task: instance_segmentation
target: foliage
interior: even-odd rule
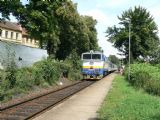
[[[151,64],[143,63],[136,63],[131,65],[131,70],[130,81],[128,80],[129,81],[131,85],[136,86],[138,88],[142,88],[146,91],[151,94],[160,95],[160,69],[158,67],[150,65]],[[125,73],[126,79],[128,75],[128,68],[127,70],[126,68]]]
[[[32,37],[40,41],[39,44],[40,42],[41,47],[45,44],[49,55],[50,55],[54,56],[58,47],[59,42],[60,44],[59,35],[59,28],[57,18],[57,11],[58,7],[63,6],[66,0],[59,1],[61,0],[53,1],[45,1],[41,0],[39,1],[29,0],[29,3],[26,5],[25,6],[24,12],[21,14],[20,12],[20,18],[19,20],[22,25],[26,28],[31,36]]]
[[[97,120],[159,120],[160,116],[159,117],[160,106],[160,102],[159,97],[155,97],[147,94],[142,91],[137,91],[127,84],[129,83],[124,80],[124,77],[120,76],[117,76],[113,83],[113,86],[102,105],[102,106],[99,111],[99,119]]]
[[[36,63],[31,67],[19,68],[10,68],[10,70],[8,71],[4,70],[0,70],[0,101],[2,101],[10,99],[14,96],[19,94],[26,93],[29,91],[33,90],[36,86],[39,87],[46,87],[50,86],[54,84],[58,81],[60,77],[66,77],[70,79],[71,80],[78,80],[81,78],[80,73],[80,71],[75,69],[72,65],[72,61],[58,61],[51,59],[45,59]],[[11,75],[12,71],[14,71],[13,74],[12,73]]]
[[[15,88],[19,88],[21,90],[26,91],[31,89],[32,87],[33,89],[34,83],[34,75],[31,73],[34,71],[30,68],[20,68],[22,69],[18,69],[16,73],[16,79],[15,83],[16,81]]]
[[[160,44],[159,39],[157,33],[158,33],[158,29],[156,24],[153,19],[153,18],[150,14],[145,8],[140,7],[136,7],[133,9],[129,9],[128,11],[124,11],[122,15],[118,17],[119,18],[121,27],[115,27],[117,26],[112,27],[108,27],[107,31],[106,32],[108,39],[108,41],[113,43],[116,48],[126,56],[127,59],[128,55],[129,47],[128,49],[129,44],[128,40],[129,36],[129,26],[130,24],[131,36],[131,62],[141,57],[143,60],[150,59],[150,58],[155,50],[157,49],[159,44]]]
[[[76,50],[72,50],[72,53],[67,57],[69,58],[65,59],[64,63],[70,65],[70,71],[68,75],[69,79],[74,80],[80,80],[82,77],[80,72],[81,66],[81,61],[80,57],[77,53]]]
[[[16,13],[19,13],[23,11],[23,6],[21,2],[19,1],[21,0],[1,0],[0,3],[0,12],[2,16],[2,19],[0,16],[0,21],[6,19],[10,19],[9,16],[11,12],[15,17],[16,15],[18,19],[18,14]]]
[[[108,58],[112,63],[118,65],[116,66],[120,66],[120,60],[114,55],[110,55]]]
[[[88,30],[88,34],[87,32],[89,39],[89,50],[96,50],[94,51],[99,50],[97,40],[97,31],[95,27],[97,23],[96,19],[95,21],[91,16],[81,16],[82,19],[86,25]]]
[[[155,50],[154,50],[152,55],[151,58],[150,63],[155,64],[159,64],[160,62],[160,46]]]
[[[68,4],[67,4],[65,8],[63,7],[59,8],[57,13],[59,17],[58,20],[58,21],[60,28],[60,33],[59,37],[61,42],[59,46],[59,48],[57,52],[56,57],[61,60],[63,60],[71,54],[73,49],[77,49],[76,50],[79,54],[79,55],[83,52],[88,50],[89,48],[89,40],[88,36],[87,31],[88,30],[84,22],[82,21],[80,16],[77,11],[76,5],[75,5],[71,2]]]
[[[1,56],[3,59],[1,61],[2,64],[5,72],[6,74],[5,73],[5,78],[8,82],[8,86],[7,84],[8,89],[10,89],[14,87],[16,79],[16,75],[15,75],[17,67],[17,65],[15,61],[16,57],[15,57],[16,55],[14,51],[10,48],[10,44],[8,42],[5,47],[6,49],[6,54],[2,56],[1,54]]]
[[[63,59],[63,60],[73,53],[71,52],[75,49],[79,56],[84,52],[92,49],[94,50],[98,49],[97,38],[97,33],[95,28],[96,22],[92,17],[84,16],[80,16],[77,11],[76,8],[76,6],[70,3],[70,7],[67,7],[71,9],[71,10],[65,8],[65,11],[64,8],[63,8],[59,10],[63,12],[60,12],[59,17],[59,23],[61,31],[60,34],[60,40],[61,42],[57,51],[56,57],[59,59]],[[66,11],[67,11],[67,15],[64,16],[64,11],[66,15]]]
[[[86,16],[80,16],[77,10],[77,5],[75,4],[70,0],[49,0],[51,1],[43,0],[36,1],[34,0],[29,0],[27,5],[22,5],[21,1],[16,0],[12,0],[16,3],[13,2],[10,6],[11,6],[10,9],[7,5],[11,3],[9,1],[1,2],[0,7],[0,11],[2,14],[2,18],[9,18],[9,13],[11,13],[15,16],[16,16],[19,21],[22,25],[22,26],[26,28],[30,36],[37,40],[39,40],[40,46],[47,49],[49,55],[60,60],[63,60],[67,58],[71,53],[74,48],[78,54],[79,56],[82,53],[91,49],[95,50],[98,49],[97,37],[97,33],[95,27],[95,26],[97,22],[92,17]],[[1,8],[8,10],[8,11],[7,15]]]
[[[42,77],[45,81],[51,85],[60,78],[60,67],[58,63],[58,62],[52,60],[50,59],[46,59],[48,60],[44,60],[35,64],[33,67],[34,67],[35,73],[40,72]],[[37,70],[39,71],[36,71]]]

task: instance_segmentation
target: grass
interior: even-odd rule
[[[105,100],[99,111],[99,120],[160,120],[160,97],[152,96],[146,93],[141,90],[137,90],[130,86],[127,81],[124,80],[124,77],[121,76],[117,76],[115,80],[113,82],[113,87],[110,91]]]

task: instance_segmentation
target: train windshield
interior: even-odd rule
[[[99,60],[101,60],[101,54],[92,54],[92,59]]]
[[[87,60],[91,59],[96,60],[101,60],[101,54],[83,54],[83,59]]]
[[[91,54],[83,54],[83,59],[91,59]]]

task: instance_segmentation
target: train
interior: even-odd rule
[[[100,79],[107,75],[108,74],[112,72],[117,70],[117,65],[116,65],[109,61],[107,57],[102,53],[104,52],[96,51],[91,50],[91,51],[83,53],[82,52],[81,59],[82,63],[81,74],[83,75],[83,79]]]

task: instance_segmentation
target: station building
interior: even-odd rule
[[[19,24],[14,22],[6,21],[0,21],[0,40],[3,41],[14,42],[14,43],[23,45],[31,47],[38,48],[38,41],[34,39],[31,39],[27,33],[27,32],[28,31]]]
[[[12,54],[14,54],[14,60],[18,67],[32,66],[34,63],[48,57],[47,50],[43,49],[40,49],[38,44],[40,43],[37,40],[33,39],[30,38],[28,34],[26,29],[24,28],[19,24],[14,22],[6,21],[0,21],[0,69],[3,69],[10,60],[9,60]]]

